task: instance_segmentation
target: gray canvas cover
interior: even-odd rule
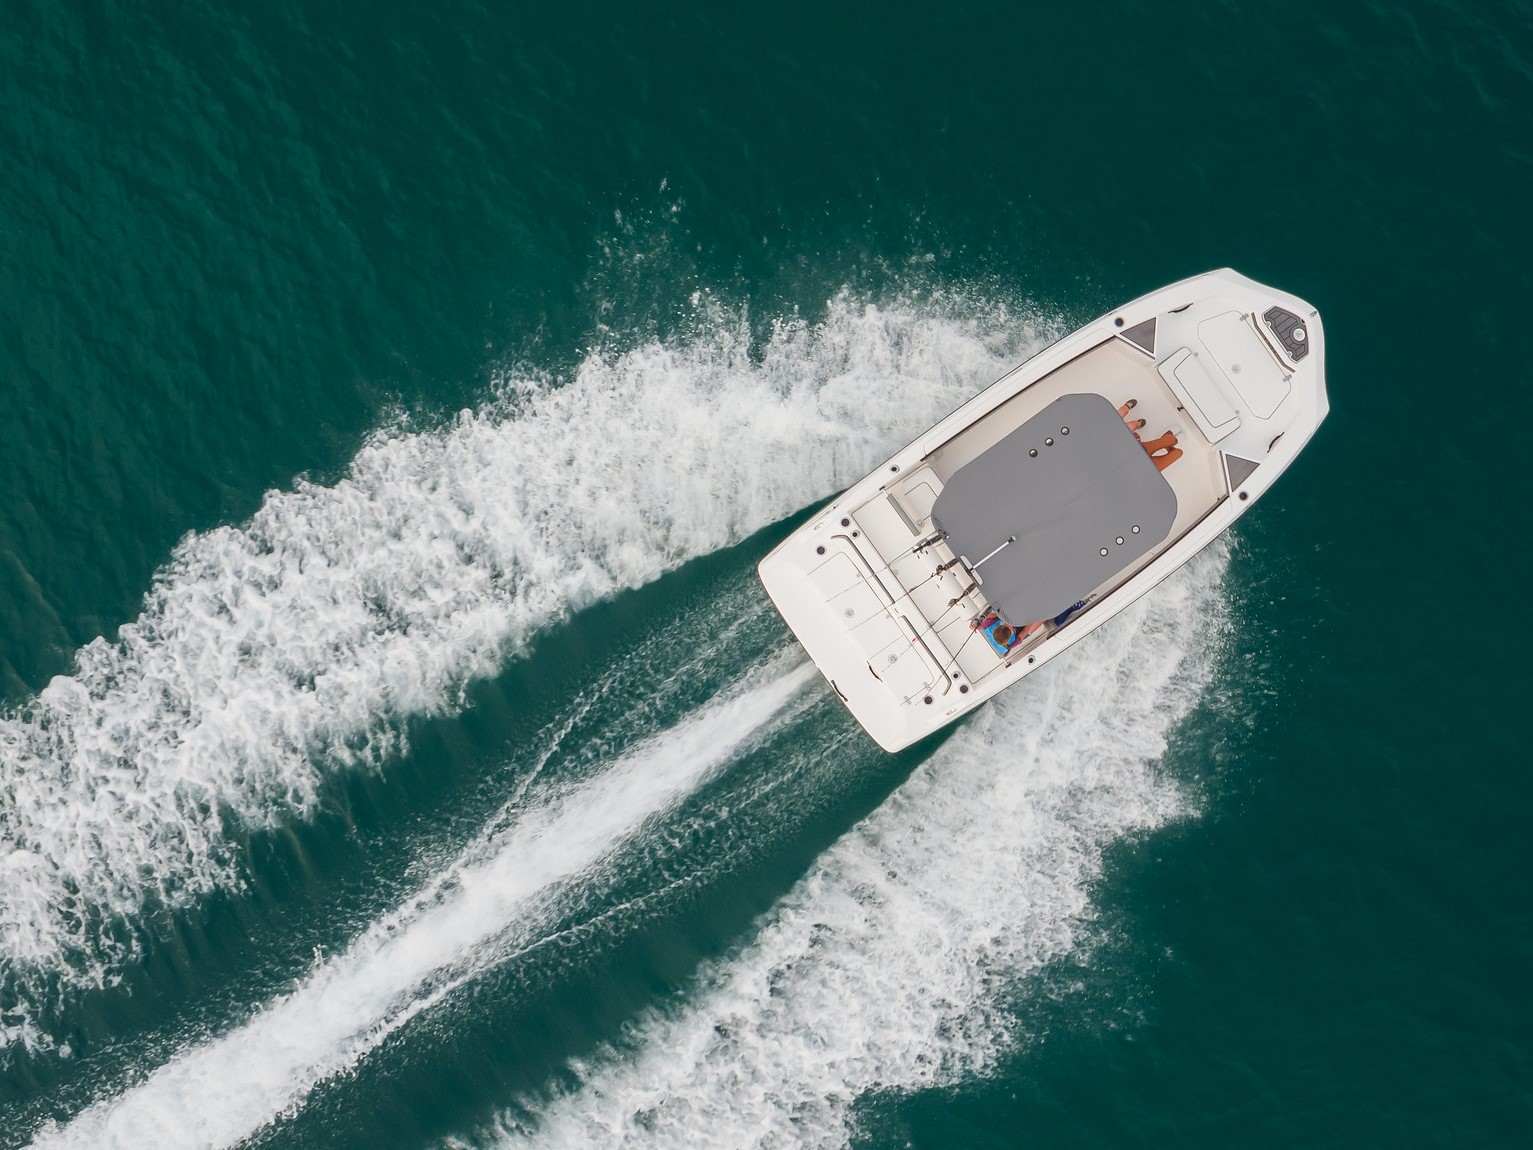
[[[1165,539],[1177,515],[1176,495],[1110,401],[1098,394],[1070,394],[1061,398],[952,475],[933,506],[932,519],[955,553],[977,567],[983,593],[1007,621],[1019,626],[1056,617]]]

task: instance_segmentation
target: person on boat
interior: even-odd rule
[[[1174,433],[1169,430],[1155,440],[1147,442],[1141,441],[1142,445],[1159,471],[1164,471],[1185,453],[1177,446],[1178,440]]]
[[[1008,651],[1029,637],[1043,625],[1042,621],[1029,624],[1021,628],[1016,628],[1002,621],[997,614],[992,612],[970,621],[971,630],[985,631],[996,645]]]
[[[1142,418],[1135,420],[1129,418],[1129,413],[1137,404],[1137,398],[1131,398],[1117,408],[1118,412],[1130,429],[1135,432],[1137,439],[1137,434],[1146,424],[1146,420]]]
[[[1168,430],[1160,437],[1147,443],[1140,439],[1141,444],[1154,462],[1158,470],[1164,471],[1185,453],[1177,446],[1178,440],[1174,433]],[[1143,418],[1135,420],[1129,418],[1130,413],[1137,404],[1137,398],[1131,398],[1117,408],[1118,412],[1137,439],[1146,422]]]

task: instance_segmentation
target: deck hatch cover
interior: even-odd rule
[[[1120,571],[1137,561],[1167,537],[1176,515],[1176,496],[1109,400],[1093,393],[1065,395],[953,474],[934,504],[932,517],[954,551],[972,563],[985,560],[979,568],[984,595],[1008,621],[1019,625],[1059,615]]]
[[[1253,327],[1240,312],[1229,311],[1200,322],[1197,329],[1199,340],[1208,351],[1212,364],[1240,397],[1252,414],[1262,419],[1270,418],[1291,392],[1291,376],[1283,368]]]
[[[1240,427],[1239,412],[1201,362],[1201,358],[1187,348],[1180,348],[1158,366],[1159,373],[1208,440],[1212,443],[1217,443]]]

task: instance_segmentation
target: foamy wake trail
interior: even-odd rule
[[[819,325],[785,320],[754,350],[743,317],[718,316],[687,340],[588,356],[560,386],[509,377],[498,381],[498,400],[438,431],[378,433],[339,483],[270,494],[249,524],[187,536],[157,577],[138,620],[78,651],[75,670],[0,718],[0,967],[15,1004],[0,1019],[0,1042],[46,1039],[27,1020],[27,1003],[71,985],[101,985],[139,946],[130,919],[150,898],[172,906],[240,878],[226,826],[261,828],[310,809],[327,770],[377,764],[397,749],[400,718],[452,708],[467,680],[490,673],[532,632],[585,603],[646,582],[688,559],[724,546],[843,486],[997,374],[1036,340],[1036,327],[998,307],[868,306],[839,298]]]
[[[1218,586],[1228,558],[1222,546],[1200,558],[1096,636],[985,709],[861,824],[831,848],[769,916],[744,951],[705,970],[679,1009],[652,1012],[636,1025],[636,1039],[573,1067],[580,1085],[560,1096],[507,1109],[488,1129],[451,1147],[762,1147],[843,1146],[855,1133],[855,1104],[870,1092],[935,1087],[984,1071],[1019,1040],[1007,1007],[1043,966],[1082,947],[1090,930],[1090,895],[1110,842],[1186,812],[1190,801],[1154,767],[1170,733],[1209,679],[1221,616]]]
[[[816,675],[807,663],[751,689],[714,702],[674,727],[642,743],[592,779],[524,812],[503,831],[473,846],[401,909],[377,921],[341,955],[318,966],[295,990],[263,1007],[249,1021],[224,1036],[176,1055],[135,1088],[86,1109],[65,1128],[47,1131],[33,1144],[38,1147],[207,1149],[234,1145],[301,1103],[315,1084],[348,1068],[404,1023],[538,932],[540,899],[595,866],[762,734]]]

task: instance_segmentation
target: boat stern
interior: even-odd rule
[[[898,751],[953,719],[957,712],[953,679],[889,590],[846,535],[837,535],[830,510],[801,528],[758,564],[758,575],[777,610],[836,693],[876,742],[887,751]]]

